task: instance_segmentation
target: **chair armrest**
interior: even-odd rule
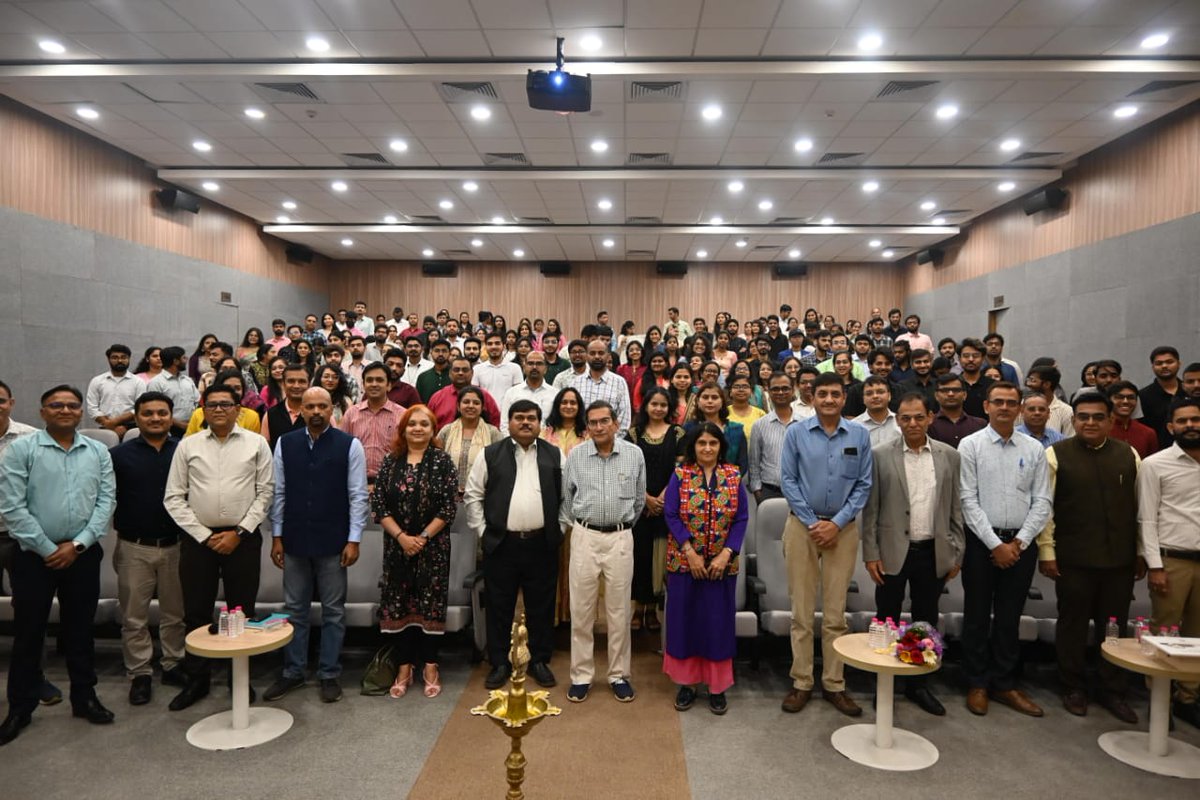
[[[753,576],[747,576],[746,579],[748,588],[756,595],[764,595],[767,588],[765,582],[760,578]]]
[[[856,581],[852,579],[848,586],[847,593],[859,593],[859,589],[858,585]]]
[[[483,580],[484,575],[482,570],[475,570],[464,577],[463,588],[474,590]]]
[[[1028,599],[1035,600],[1041,600],[1045,598],[1039,587],[1031,586],[1028,591]]]

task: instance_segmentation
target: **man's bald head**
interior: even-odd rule
[[[324,431],[330,425],[333,404],[331,396],[327,390],[319,386],[314,386],[305,390],[301,399],[301,415],[310,431],[317,434]]]

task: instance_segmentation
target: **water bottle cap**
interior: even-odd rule
[[[1109,618],[1109,622],[1116,622],[1116,617],[1114,616],[1110,616]]]

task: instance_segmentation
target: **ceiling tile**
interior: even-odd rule
[[[188,22],[159,0],[92,0],[90,5],[118,23],[125,30],[131,32],[161,33],[174,32],[189,32],[193,30]]]
[[[696,56],[758,56],[765,41],[767,32],[767,28],[721,29],[702,28],[698,33],[694,52]]]
[[[822,56],[828,54],[842,33],[841,28],[781,28],[777,26],[770,30],[762,50],[762,56],[798,56],[803,57]]]
[[[130,59],[153,59],[164,58],[163,54],[131,33],[88,33],[75,35],[75,40],[102,58],[119,60]]]
[[[1051,27],[1013,27],[1009,28],[994,28],[986,33],[967,50],[968,54],[989,56],[1002,55],[1014,56],[1032,54],[1055,35],[1057,30]]]
[[[491,54],[483,34],[477,30],[415,30],[415,35],[424,52],[431,58],[446,57],[485,57]]]
[[[162,33],[140,33],[137,37],[154,49],[172,59],[220,59],[227,58],[229,54],[220,48],[204,35],[196,32],[182,33],[166,32]]]
[[[265,30],[264,26],[236,0],[204,0],[200,2],[193,0],[163,0],[167,5],[178,14],[191,23],[193,27],[202,32],[255,31]]]
[[[665,56],[688,56],[692,54],[696,32],[691,29],[626,29],[625,34],[625,52],[630,57]]]
[[[1058,0],[1054,2],[1045,2],[1045,0],[1022,0],[997,23],[1001,27],[1049,26],[1064,26],[1070,23],[1097,1],[1095,0]]]
[[[848,27],[864,30],[888,30],[915,26],[924,21],[938,4],[938,0],[861,0],[856,13],[848,23]]]
[[[369,31],[346,31],[344,35],[350,45],[364,57],[401,58],[412,58],[421,57],[425,55],[414,35],[406,30],[371,30]]]
[[[621,27],[625,21],[623,0],[549,0],[549,5],[554,24],[559,28],[580,28]]]
[[[405,0],[397,5],[408,27],[414,30],[448,30],[477,29],[474,11],[467,0]]]
[[[701,29],[746,28],[769,28],[773,23],[780,5],[780,0],[741,0],[735,3],[706,3],[700,22]]]
[[[990,26],[996,23],[1017,4],[1017,0],[943,0],[926,22],[945,27],[963,27]]]
[[[548,6],[545,0],[475,0],[472,5],[481,26],[486,29],[502,29],[533,28],[550,29],[552,25]]]
[[[625,23],[628,28],[695,28],[699,23],[702,0],[626,0],[626,18]]]
[[[378,32],[404,30],[407,26],[391,0],[315,0],[328,18],[339,28],[344,31],[374,31]]]
[[[774,23],[776,27],[797,27],[843,28],[849,23],[858,5],[844,0],[784,0]]]

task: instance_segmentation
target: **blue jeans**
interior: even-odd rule
[[[307,557],[285,554],[283,584],[286,610],[294,631],[293,639],[284,647],[284,677],[303,678],[306,671],[308,651],[310,604],[315,590],[322,607],[322,619],[317,679],[337,678],[341,673],[340,655],[345,634],[345,602],[347,594],[347,570],[340,566],[341,553],[328,556]]]

